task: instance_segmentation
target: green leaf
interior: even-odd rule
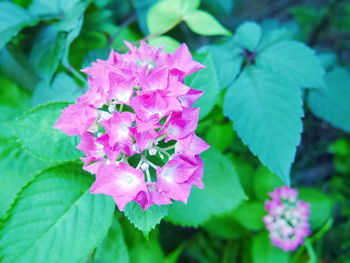
[[[142,210],[142,209],[139,204],[138,204],[134,202],[130,202],[125,208],[124,212],[126,216],[135,227],[139,229],[147,236],[150,231],[158,224],[159,224],[162,218],[167,215],[169,207],[164,205],[161,206],[155,205],[152,206],[146,210]]]
[[[30,6],[29,7],[29,11],[34,14],[45,18],[48,17],[59,17],[63,14],[64,15],[74,8],[74,6],[78,4],[81,0],[52,0],[48,1],[44,0],[33,0]]]
[[[64,32],[60,32],[55,26],[49,26],[41,29],[38,34],[34,39],[35,44],[32,49],[30,55],[30,59],[42,79],[52,80],[51,78],[58,66],[64,50],[65,40],[66,40]]]
[[[218,45],[213,45],[205,46],[199,49],[199,53],[206,52],[210,52],[214,63],[217,70],[217,74],[219,82],[219,87],[221,90],[227,88],[231,84],[232,84],[235,79],[240,72],[243,60],[242,51],[233,41],[229,41]]]
[[[147,16],[147,23],[148,29],[151,34],[163,34],[170,30],[182,21],[182,17],[183,13],[182,8],[182,4],[183,0],[162,0],[152,6],[149,10]]]
[[[308,188],[299,188],[299,196],[298,198],[306,202],[310,203],[311,214],[310,215],[310,221],[311,229],[314,230],[320,229],[328,220],[332,216],[332,212],[333,204],[331,199],[326,195],[322,192],[316,189]]]
[[[240,185],[238,176],[231,161],[227,157],[222,155],[216,150],[212,148],[204,153],[202,155],[204,166],[204,175],[203,179],[204,183],[204,189],[192,188],[191,194],[188,201],[187,205],[180,202],[176,202],[170,207],[167,219],[176,224],[187,226],[197,226],[203,223],[211,217],[215,215],[219,215],[230,211],[237,207],[244,198],[245,200],[245,195]]]
[[[39,80],[37,73],[27,57],[21,50],[16,50],[12,48],[8,47],[4,47],[0,52],[0,71],[4,73],[9,79],[18,85],[30,91],[34,90]]]
[[[308,98],[308,104],[314,114],[318,117],[330,123],[337,128],[341,129],[347,132],[350,132],[350,98],[348,95],[350,91],[350,72],[340,67],[335,67],[331,72],[327,73],[326,78],[326,86],[324,89],[310,90]]]
[[[235,239],[239,238],[247,233],[247,231],[242,225],[237,222],[233,216],[233,213],[228,213],[230,214],[226,214],[212,217],[209,220],[204,223],[203,228],[207,231],[212,235],[218,237],[226,239]]]
[[[267,47],[263,50],[258,50],[259,53],[256,59],[256,63],[259,65],[263,65],[266,69],[283,77],[289,82],[292,82],[301,87],[308,88],[313,88],[324,87],[324,72],[319,59],[315,54],[315,52],[304,44],[300,42],[288,40],[277,42]]]
[[[131,248],[130,253],[130,263],[164,263],[164,257],[163,252],[158,241],[156,239],[152,239],[149,241],[143,241],[139,242]]]
[[[288,263],[289,261],[289,254],[281,249],[272,245],[270,240],[266,231],[264,231],[254,236],[253,240],[252,241],[252,249],[251,254],[253,263]]]
[[[216,70],[210,53],[205,54],[196,54],[194,57],[195,60],[198,61],[206,66],[206,68],[202,69],[194,74],[185,79],[185,83],[192,88],[204,91],[203,95],[194,105],[194,107],[200,107],[200,120],[207,116],[214,106],[217,100],[219,93],[218,81],[217,76]]]
[[[164,51],[169,52],[167,53],[172,53],[180,46],[180,42],[179,42],[173,38],[168,36],[158,36],[160,37],[156,37],[149,40],[149,45],[156,47],[164,47]]]
[[[184,18],[185,21],[190,29],[194,32],[200,35],[210,36],[213,35],[223,35],[230,36],[231,32],[225,28],[210,14],[204,11],[200,10],[196,10],[191,13],[187,14]]]
[[[282,187],[284,184],[282,180],[268,169],[264,166],[260,166],[255,172],[253,176],[254,180],[253,185],[254,193],[256,198],[261,201],[264,201],[268,199],[268,194],[274,190],[275,188]]]
[[[32,105],[37,106],[45,104],[51,102],[57,102],[66,101],[75,102],[79,96],[83,93],[84,89],[77,84],[70,76],[63,72],[60,72],[54,79],[52,83],[50,83],[46,80],[44,80],[40,83],[36,89],[33,94],[32,101]]]
[[[224,123],[226,124],[222,124],[212,125],[207,132],[206,137],[206,142],[212,147],[216,147],[218,150],[223,151],[227,149],[231,146],[232,146],[233,138],[233,134],[232,125],[229,123]]]
[[[262,32],[261,28],[257,23],[253,22],[245,22],[237,28],[237,29],[234,36],[234,40],[238,46],[242,48],[247,49],[250,51],[255,51],[258,46],[262,37]]]
[[[112,224],[106,237],[102,242],[97,248],[94,256],[95,262],[106,263],[129,263],[129,254],[128,249],[124,240],[123,231],[118,219],[114,217]]]
[[[249,230],[256,231],[257,231],[263,228],[264,226],[262,219],[263,217],[266,213],[264,209],[264,204],[260,202],[253,202],[249,201],[251,202],[244,202],[234,210],[233,215],[236,220],[243,226]]]
[[[303,115],[301,92],[299,88],[285,80],[279,75],[274,74],[267,69],[256,66],[251,66],[244,70],[238,79],[228,90],[225,96],[224,107],[224,112],[234,123],[234,128],[242,140],[259,159],[265,165],[273,172],[277,174],[286,184],[290,184],[289,174],[291,166],[295,156],[296,148],[300,141],[300,134],[302,130],[302,123],[301,119]]]
[[[3,257],[1,262],[18,262],[54,263],[59,262],[76,262],[88,255],[91,251],[105,236],[111,223],[114,209],[114,202],[110,197],[90,194],[89,190],[93,177],[81,170],[80,165],[66,164],[46,170],[38,175],[19,195],[15,204],[11,209],[2,229],[0,237],[0,253]]]
[[[26,10],[20,7],[13,3],[9,2],[0,2],[0,15],[1,19],[0,30],[0,51],[4,45],[13,37],[18,34],[19,31],[25,27],[34,25],[38,22],[37,18],[33,16]]]
[[[52,165],[52,163],[45,162],[34,157],[22,148],[20,143],[16,141],[16,137],[10,137],[6,138],[0,138],[0,178],[1,182],[0,187],[0,219],[4,218],[7,210],[9,209],[19,191],[30,181],[34,178],[34,176],[42,170]]]
[[[61,131],[52,128],[56,122],[64,107],[68,106],[68,103],[61,103],[50,103],[33,109],[24,114],[16,120],[11,123],[12,128],[20,141],[26,149],[35,155],[45,160],[54,161],[63,161],[76,160],[82,155],[75,147],[78,142],[78,136],[67,136]]]

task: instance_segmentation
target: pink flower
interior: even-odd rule
[[[269,212],[263,219],[266,227],[269,231],[272,244],[281,248],[286,251],[294,250],[304,242],[304,238],[310,234],[309,217],[310,213],[309,204],[297,199],[298,191],[287,186],[280,187],[282,188],[277,188],[268,195],[273,199],[265,201],[265,209]]]
[[[98,60],[82,71],[88,74],[89,90],[78,98],[78,102],[69,106],[65,109],[54,127],[62,130],[69,135],[79,135],[81,140],[77,148],[87,155],[82,158],[85,170],[97,176],[91,189],[92,193],[109,195],[113,197],[119,209],[123,210],[128,202],[137,202],[144,210],[153,205],[169,205],[175,200],[186,203],[190,194],[192,186],[203,188],[203,163],[198,155],[209,148],[208,144],[194,134],[198,124],[199,108],[191,108],[192,104],[204,93],[191,88],[184,84],[185,77],[204,67],[193,59],[187,47],[183,45],[171,55],[141,42],[139,49],[126,42],[130,50],[127,54],[121,54],[111,51],[107,60]]]

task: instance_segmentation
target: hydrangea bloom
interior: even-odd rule
[[[91,193],[112,195],[119,209],[123,210],[127,203],[134,201],[139,203],[144,210],[155,204],[160,205],[169,204],[176,200],[186,203],[193,185],[202,188],[203,165],[199,154],[210,147],[195,134],[198,122],[199,109],[191,107],[203,92],[190,88],[184,84],[184,78],[205,67],[194,60],[185,44],[181,45],[172,55],[149,46],[142,41],[139,49],[126,42],[130,50],[127,54],[121,54],[111,51],[108,60],[98,60],[82,71],[88,74],[89,90],[78,98],[77,102],[64,109],[54,128],[62,130],[67,134],[80,136],[81,140],[77,148],[83,152],[84,169],[96,175],[96,179],[91,188]]]
[[[310,204],[297,199],[298,195],[298,191],[287,186],[283,186],[282,188],[277,188],[268,195],[273,199],[265,201],[265,209],[269,212],[263,219],[266,227],[270,233],[269,235],[273,245],[277,246],[286,251],[294,250],[304,242],[304,238],[310,234],[309,218],[310,212],[309,205]]]

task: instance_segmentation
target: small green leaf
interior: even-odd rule
[[[156,37],[149,40],[149,45],[156,47],[164,47],[164,49],[163,50],[169,53],[172,53],[181,45],[180,42],[179,42],[173,38],[168,36],[158,36],[160,37]]]
[[[164,257],[162,249],[157,239],[151,239],[150,241],[146,241],[144,240],[134,245],[130,250],[130,263],[164,263]]]
[[[2,229],[0,237],[0,253],[3,257],[1,262],[6,263],[14,262],[21,263],[34,262],[38,263],[77,262],[88,255],[95,246],[104,238],[111,224],[115,205],[111,197],[90,194],[89,189],[93,180],[92,176],[81,170],[80,165],[65,164],[47,170],[38,175],[19,195],[15,204],[11,209]]]
[[[163,34],[170,30],[182,21],[182,17],[183,13],[182,9],[183,5],[182,4],[182,0],[162,0],[152,6],[149,10],[147,16],[147,24],[150,34]]]
[[[32,106],[37,106],[45,104],[51,102],[57,102],[66,101],[75,102],[79,96],[83,93],[84,89],[77,84],[70,76],[63,72],[60,72],[54,79],[52,83],[50,83],[46,80],[41,81],[35,90],[33,94],[32,101]]]
[[[324,87],[324,70],[321,65],[319,58],[315,54],[315,52],[304,44],[300,42],[289,40],[277,42],[267,47],[263,50],[258,50],[259,53],[256,59],[256,63],[259,65],[263,65],[266,69],[274,73],[279,74],[289,82],[293,82],[300,87],[307,88],[315,88]]]
[[[345,68],[338,67],[329,72],[326,76],[326,87],[322,89],[310,90],[308,98],[308,104],[315,115],[320,118],[330,123],[337,128],[341,129],[347,132],[350,132],[350,96],[347,95],[350,94],[350,73]]]
[[[207,67],[186,78],[185,83],[192,88],[204,91],[203,95],[194,105],[194,107],[200,107],[200,119],[204,118],[212,109],[216,103],[219,93],[219,89],[216,69],[214,64],[210,53],[204,54],[196,54],[193,58],[201,63]]]
[[[247,234],[247,230],[239,223],[237,222],[233,216],[233,215],[232,211],[231,213],[212,217],[208,220],[206,221],[202,227],[212,235],[218,237],[226,239],[237,239],[241,237],[246,234]]]
[[[75,148],[78,142],[78,137],[74,136],[67,136],[61,131],[52,128],[56,122],[64,107],[68,106],[68,103],[50,103],[33,109],[24,114],[16,120],[10,123],[16,135],[25,148],[35,155],[45,160],[54,161],[69,161],[78,159],[82,154]]]
[[[65,36],[64,32],[60,32],[55,26],[49,26],[41,29],[38,34],[34,39],[35,44],[32,49],[30,55],[30,59],[41,78],[50,81],[52,76],[56,70],[60,62],[61,57],[62,57],[65,45]]]
[[[272,245],[270,240],[266,231],[264,231],[254,236],[253,240],[252,241],[252,249],[251,254],[253,263],[288,263],[289,261],[289,253],[285,252],[281,249]]]
[[[243,226],[249,230],[256,231],[257,231],[263,228],[264,226],[262,219],[266,212],[265,212],[263,203],[259,202],[244,202],[234,210],[233,213],[234,218]]]
[[[271,192],[276,188],[281,187],[284,185],[283,181],[278,176],[273,173],[267,168],[264,166],[260,166],[255,172],[253,176],[254,179],[253,186],[255,196],[258,200],[263,201],[267,200],[269,198],[268,195]]]
[[[237,207],[245,197],[244,193],[233,165],[229,159],[213,148],[202,154],[204,166],[204,175],[203,179],[204,183],[204,189],[200,189],[193,187],[187,205],[180,202],[176,202],[170,207],[168,217],[169,221],[178,224],[186,226],[197,226],[202,224],[212,216],[222,214],[230,211]]]
[[[332,215],[332,211],[333,203],[331,199],[326,195],[322,192],[316,189],[308,188],[299,188],[299,196],[298,198],[306,202],[310,203],[311,214],[310,215],[310,224],[312,230],[316,230],[322,227],[328,220]]]
[[[138,204],[134,202],[130,202],[125,208],[124,212],[126,216],[130,221],[130,222],[134,224],[136,228],[140,229],[143,233],[147,236],[150,231],[158,224],[159,224],[162,218],[167,215],[169,207],[164,205],[161,206],[155,205],[152,206],[146,210],[142,210],[142,209],[139,204]]]
[[[123,231],[118,219],[114,217],[112,224],[107,235],[100,245],[96,249],[94,256],[95,262],[121,263],[129,263],[129,254],[128,249],[124,240]]]
[[[291,165],[294,160],[297,145],[300,143],[300,134],[302,130],[302,123],[301,119],[303,115],[301,92],[299,88],[289,82],[279,75],[275,74],[268,69],[259,67],[255,65],[245,69],[241,74],[237,81],[230,87],[225,95],[224,106],[224,112],[234,123],[234,128],[241,139],[260,160],[265,165],[273,172],[280,176],[287,185],[290,181],[289,176]]]
[[[0,15],[1,19],[0,30],[0,51],[4,45],[22,29],[25,27],[34,25],[38,22],[37,18],[33,16],[26,10],[20,7],[13,3],[5,1],[7,2],[0,2]]]
[[[198,34],[207,36],[216,35],[223,35],[230,36],[231,32],[225,28],[210,14],[204,11],[200,10],[195,10],[194,12],[187,14],[184,18],[185,21],[189,27],[192,31]]]
[[[255,51],[258,46],[262,37],[262,32],[261,28],[257,23],[253,22],[245,22],[237,28],[237,29],[234,36],[234,40],[237,44],[239,46],[242,48],[247,49],[250,51]]]

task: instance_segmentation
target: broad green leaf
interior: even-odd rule
[[[337,128],[341,129],[347,132],[350,132],[350,96],[348,96],[350,93],[350,72],[343,68],[337,67],[330,72],[326,74],[326,87],[322,89],[312,90],[309,92],[308,99],[308,104],[314,114],[318,117],[330,123]]]
[[[129,252],[124,240],[123,231],[118,219],[114,218],[111,226],[107,235],[100,245],[97,248],[94,255],[95,262],[106,263],[129,263]]]
[[[310,224],[312,230],[316,230],[322,227],[332,215],[332,211],[333,203],[331,199],[326,195],[322,192],[316,189],[308,188],[299,188],[299,196],[298,198],[306,202],[310,203],[311,214],[310,215]]]
[[[52,76],[56,70],[59,64],[64,50],[66,38],[64,32],[60,32],[55,26],[49,26],[41,29],[38,34],[34,39],[34,44],[30,54],[30,59],[41,78],[50,81]]]
[[[203,0],[203,3],[210,8],[211,12],[219,15],[222,15],[222,13],[226,15],[230,15],[232,13],[234,6],[234,2],[237,0],[215,0],[217,1],[209,0]]]
[[[271,72],[268,69],[252,66],[245,69],[235,83],[230,87],[225,95],[224,108],[224,112],[234,123],[234,128],[242,140],[259,159],[265,165],[273,172],[282,178],[286,184],[290,184],[289,174],[291,166],[295,156],[296,148],[300,141],[300,134],[302,130],[302,123],[301,119],[303,115],[301,92],[298,87],[290,83],[282,77]]]
[[[233,212],[233,215],[236,220],[243,226],[249,230],[256,231],[257,231],[263,228],[264,226],[262,219],[263,217],[266,213],[264,209],[264,204],[260,202],[244,202],[236,208]]]
[[[114,202],[110,197],[90,194],[89,189],[92,183],[92,176],[82,171],[80,165],[74,164],[65,164],[44,171],[35,178],[19,195],[15,204],[11,209],[2,229],[0,237],[0,251],[3,263],[18,263],[37,262],[35,263],[77,262],[88,255],[95,246],[104,238],[111,224],[114,207]]]
[[[164,205],[161,206],[155,205],[152,206],[146,210],[142,210],[142,209],[139,204],[138,204],[134,202],[130,202],[125,208],[124,212],[126,216],[135,227],[139,229],[147,236],[150,231],[158,224],[159,224],[162,218],[167,215],[169,207]]]
[[[170,30],[182,21],[182,0],[162,0],[153,5],[149,10],[147,16],[147,23],[148,29],[151,34],[163,34]]]
[[[190,29],[194,32],[198,34],[207,36],[216,35],[224,35],[228,36],[231,35],[231,32],[225,28],[210,14],[204,11],[200,10],[196,10],[184,16],[184,19]]]
[[[254,179],[253,186],[255,196],[258,200],[263,201],[267,200],[269,198],[268,195],[271,192],[276,188],[281,187],[284,185],[283,181],[276,175],[264,166],[260,166],[255,172],[253,176]]]
[[[29,94],[24,90],[19,88],[6,78],[0,75],[0,95],[1,93],[0,100],[0,137],[6,137],[13,136],[12,132],[9,126],[6,122],[11,120],[21,114],[28,109],[29,103]]]
[[[26,10],[20,7],[13,3],[9,2],[0,2],[0,15],[1,19],[0,30],[0,51],[4,45],[22,29],[25,27],[34,25],[38,22],[37,18],[32,15]]]
[[[148,35],[150,33],[148,27],[147,22],[148,24],[148,17],[149,9],[158,2],[160,1],[158,0],[135,0],[130,3],[132,3],[137,15],[138,21],[139,26],[144,35]]]
[[[36,89],[33,94],[32,101],[32,106],[37,106],[45,104],[51,102],[57,102],[66,101],[75,102],[79,96],[83,93],[84,89],[77,84],[70,76],[63,72],[60,72],[54,79],[51,84],[46,80],[41,81],[41,82]]]
[[[263,231],[253,237],[251,254],[253,263],[288,263],[289,261],[289,254],[281,249],[272,245],[267,233],[267,231]]]
[[[215,104],[217,100],[219,93],[218,81],[217,76],[217,72],[210,53],[204,54],[198,54],[194,56],[194,59],[207,67],[201,70],[186,78],[185,83],[192,88],[204,91],[203,95],[194,105],[194,107],[200,107],[200,119],[204,118],[211,111]]]
[[[176,202],[170,207],[168,217],[169,221],[178,224],[186,226],[197,226],[203,223],[211,217],[215,215],[219,215],[230,211],[239,205],[245,197],[245,195],[240,185],[238,177],[231,161],[225,156],[213,148],[202,154],[204,166],[204,175],[203,179],[204,185],[204,189],[200,189],[193,187],[187,205],[180,202]]]
[[[18,50],[8,47],[4,47],[0,52],[0,71],[13,82],[21,87],[25,88],[30,91],[34,90],[39,80],[37,73],[27,57],[22,51]]]
[[[68,103],[56,102],[58,103],[50,103],[33,109],[27,112],[11,123],[11,126],[20,141],[26,149],[35,155],[45,160],[56,161],[66,161],[78,159],[82,154],[75,148],[78,142],[78,137],[65,135],[62,131],[52,128],[56,122],[64,107],[68,106]]]
[[[232,147],[233,137],[233,133],[232,126],[229,122],[224,124],[219,124],[211,126],[207,132],[206,137],[206,141],[211,147],[215,147],[219,150],[222,151],[227,150],[231,145]]]
[[[52,163],[45,162],[36,158],[23,149],[22,150],[21,143],[17,142],[15,137],[8,137],[6,138],[0,138],[0,182],[1,180],[0,189],[0,219],[4,218],[6,212],[14,201],[17,194],[28,182],[32,180],[37,173],[46,168],[52,165]]]
[[[218,45],[213,45],[205,46],[199,49],[199,52],[210,52],[214,63],[217,70],[217,74],[219,82],[219,86],[220,90],[227,88],[231,84],[232,84],[235,79],[240,72],[243,60],[242,51],[233,41],[229,41]]]
[[[262,31],[260,26],[254,22],[245,22],[237,28],[237,29],[234,36],[234,41],[242,48],[246,49],[250,51],[255,51],[258,46],[262,37]]]
[[[176,249],[167,255],[164,261],[164,263],[177,263],[181,254],[185,247],[185,246],[184,242],[183,244],[179,245]]]
[[[247,231],[242,225],[237,222],[233,216],[233,213],[228,213],[230,214],[226,214],[212,217],[203,224],[203,228],[211,234],[211,235],[226,239],[235,239],[239,238],[247,233]]]
[[[262,65],[271,72],[282,76],[289,82],[294,83],[300,87],[307,88],[318,88],[324,86],[324,71],[318,58],[313,50],[300,42],[289,40],[277,42],[267,47],[263,50],[259,50],[256,60],[258,65]]]
[[[51,1],[43,0],[33,0],[30,6],[29,7],[29,11],[34,14],[43,17],[59,17],[60,14],[63,15],[70,11],[77,4],[82,0],[49,0]]]
[[[169,53],[173,53],[180,45],[180,42],[179,42],[173,38],[168,36],[158,36],[160,37],[156,37],[149,40],[149,45],[156,47],[164,47],[164,49],[163,50]]]

